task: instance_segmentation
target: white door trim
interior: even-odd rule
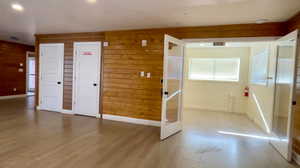
[[[41,82],[42,84],[41,79],[41,73],[42,75],[41,66],[41,53],[42,55],[41,47],[54,46],[62,46],[63,51],[61,52],[63,52],[63,56],[60,58],[62,63],[61,66],[62,64],[62,71],[63,73],[64,64],[64,43],[41,43],[39,46],[39,65],[38,70],[39,68],[38,78],[39,82],[38,86],[35,86],[39,88],[38,96],[39,100],[38,104],[37,102],[37,107],[39,107],[39,110],[50,110],[48,109],[44,109],[43,106],[42,108],[40,103],[41,101]],[[60,108],[56,110],[55,111],[59,112],[63,110],[62,103],[63,105],[63,87],[62,87],[60,99],[61,100],[60,103]],[[62,75],[62,86],[63,84],[63,74]],[[53,111],[52,108],[51,111]]]
[[[77,54],[77,46],[83,44],[96,44],[98,45],[100,49],[99,50],[99,56],[98,69],[97,76],[99,84],[98,91],[97,101],[99,105],[98,108],[98,113],[100,113],[100,88],[102,87],[101,78],[100,79],[101,75],[102,67],[101,69],[102,57],[102,50],[101,41],[98,41],[94,42],[74,42],[73,45],[73,56],[74,54],[73,61],[73,78],[72,95],[72,108],[73,114],[76,114],[76,89],[77,83],[76,76],[76,72]],[[95,118],[99,118],[99,114],[96,114]]]
[[[35,52],[27,51],[26,54],[26,95],[28,92],[28,84],[29,86],[28,81],[29,83],[28,75],[29,65],[28,67],[29,59],[29,54],[35,54]],[[36,56],[34,57],[35,59],[36,61]]]

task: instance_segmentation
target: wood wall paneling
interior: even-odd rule
[[[154,33],[151,31],[125,31],[123,32],[109,32],[105,33],[105,41],[109,41],[109,47],[104,47],[103,82],[103,113],[108,114],[132,117],[137,118],[153,120],[160,120],[161,104],[161,85],[160,81],[162,76],[163,68],[163,43],[164,33]],[[140,72],[142,71],[151,73],[151,78],[140,77]],[[141,46],[141,40],[147,40],[148,42],[146,47]]]
[[[34,47],[32,46],[14,43],[10,42],[0,41],[0,80],[1,78],[0,87],[0,96],[7,96],[12,95],[25,94],[26,92],[26,52],[29,51],[34,51]],[[24,72],[18,72],[18,68],[22,68]],[[23,66],[20,66],[20,63],[23,63]],[[16,88],[16,91],[14,91],[14,88]]]
[[[286,28],[286,30],[285,34],[286,34],[295,30],[296,29],[300,29],[300,12],[297,13],[299,14],[297,14],[289,20],[288,21],[284,23]]]

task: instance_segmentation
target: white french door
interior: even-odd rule
[[[63,89],[63,72],[64,50],[64,44],[58,43],[60,44],[40,44],[39,63],[39,100],[39,107],[41,110],[56,111],[61,111],[62,107]]]
[[[183,79],[183,74],[184,52],[184,42],[168,35],[165,35],[164,44],[164,60],[163,83],[163,90],[162,105],[161,128],[161,138],[162,140],[182,130],[182,101]]]
[[[74,68],[73,101],[73,111],[75,114],[91,116],[97,116],[99,113],[99,106],[100,84],[100,74],[101,66],[100,68],[101,56],[101,42],[81,42],[79,43],[74,43],[74,56],[75,54],[74,63]]]
[[[291,161],[292,155],[292,135],[293,105],[295,105],[295,94],[296,64],[297,52],[299,45],[298,35],[298,31],[294,31],[278,40],[276,45],[277,49],[277,61],[276,72],[275,87],[274,108],[273,113],[272,132],[273,138],[270,142],[278,151],[281,155],[289,161]]]

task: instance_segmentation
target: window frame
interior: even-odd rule
[[[267,47],[258,52],[254,55],[253,56],[251,52],[251,56],[249,60],[250,62],[250,64],[249,69],[250,67],[249,76],[249,83],[253,85],[264,86],[268,86],[269,82],[268,80],[269,72],[270,60],[271,52],[269,47]],[[258,81],[254,79],[254,68],[255,70],[254,64],[254,60],[257,59],[256,57],[262,58],[261,57],[260,55],[264,53],[266,53],[266,55],[265,59],[266,63],[264,69],[266,71],[265,78],[264,82]]]
[[[216,82],[229,82],[236,83],[240,82],[240,72],[241,62],[241,58],[237,57],[223,58],[197,58],[193,57],[195,58],[189,58],[188,71],[188,80],[193,81],[199,81]],[[237,80],[225,80],[215,79],[216,67],[216,60],[233,60],[238,61],[237,70]],[[214,79],[201,79],[191,78],[191,76],[190,74],[192,62],[194,60],[212,60],[214,62],[213,65],[213,74],[212,78]]]

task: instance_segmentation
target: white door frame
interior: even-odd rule
[[[96,114],[95,118],[100,118],[100,90],[102,86],[101,79],[101,75],[102,67],[101,69],[102,58],[101,60],[102,54],[102,50],[101,41],[97,41],[95,42],[74,42],[73,45],[73,56],[74,54],[73,61],[73,78],[72,95],[72,108],[73,114],[76,114],[76,88],[77,84],[76,75],[76,64],[78,59],[77,58],[77,46],[83,44],[97,44],[99,47],[99,54],[98,69],[97,76],[99,84],[98,86],[99,86],[97,91],[98,93],[97,100],[96,100],[98,103],[98,114]]]
[[[177,132],[181,130],[182,130],[183,110],[183,94],[184,74],[184,60],[185,50],[184,41],[180,40],[168,35],[164,35],[164,56],[163,71],[163,86],[162,99],[161,118],[161,140],[165,139],[170,136],[169,135]],[[167,42],[174,42],[172,43],[183,45],[182,52],[183,59],[182,66],[182,79],[180,83],[180,88],[182,89],[174,93],[168,97],[167,98],[164,94],[165,90],[166,92],[165,88],[167,88],[167,80],[165,75],[167,74],[168,68],[168,57],[165,56],[169,54],[169,51],[167,45],[166,47]],[[179,97],[179,103],[178,108],[180,112],[179,111],[178,121],[168,126],[167,126],[165,122],[166,118],[166,102],[170,99],[176,95],[177,94],[181,94]]]
[[[38,70],[39,68],[38,78],[39,82],[38,86],[36,86],[39,90],[38,94],[39,100],[37,108],[39,110],[47,110],[54,111],[51,109],[45,109],[40,106],[42,92],[41,87],[41,73],[42,75],[41,66],[41,56],[42,54],[41,47],[46,46],[44,47],[51,46],[62,46],[63,50],[63,56],[60,58],[62,63],[62,79],[61,83],[62,85],[60,95],[62,95],[58,97],[60,97],[60,108],[55,111],[55,112],[59,112],[63,111],[63,106],[62,108],[63,102],[63,76],[64,70],[63,72],[64,66],[64,43],[41,43],[39,46],[39,65]]]
[[[28,87],[29,83],[28,85],[29,81],[28,75],[29,67],[28,65],[29,61],[29,55],[31,54],[35,54],[35,52],[27,51],[26,54],[26,96],[28,92]],[[36,62],[36,55],[34,58]],[[36,78],[35,79],[36,81]]]

